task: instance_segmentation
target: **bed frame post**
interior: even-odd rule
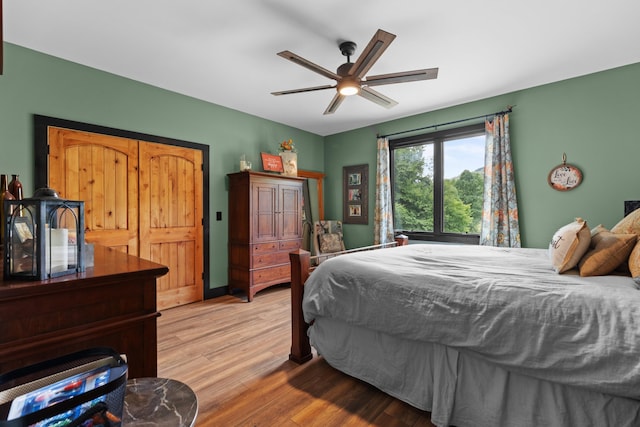
[[[302,306],[304,288],[304,284],[309,276],[310,260],[310,252],[301,249],[290,253],[291,271],[291,292],[292,334],[292,344],[289,359],[299,364],[309,361],[312,357],[311,348],[307,334],[308,325],[304,321]]]

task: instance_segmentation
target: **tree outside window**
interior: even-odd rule
[[[394,212],[394,230],[409,235],[411,239],[445,241],[468,243],[477,243],[479,238],[483,198],[484,134],[484,125],[482,124],[390,141],[392,178],[393,182],[392,193]]]

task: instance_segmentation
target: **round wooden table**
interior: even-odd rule
[[[182,382],[170,379],[155,378],[136,378],[128,380],[126,390],[123,414],[123,426],[142,426],[149,427],[153,426],[166,427],[194,427],[198,409],[197,397],[191,388]]]

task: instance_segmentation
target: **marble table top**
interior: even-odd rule
[[[131,378],[127,383],[123,413],[123,426],[149,427],[154,426],[165,427],[190,427],[194,425],[198,409],[197,397],[191,388],[180,381],[163,378]]]

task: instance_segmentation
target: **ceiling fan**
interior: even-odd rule
[[[319,74],[336,81],[336,85],[325,85],[284,91],[272,92],[273,95],[283,95],[336,88],[337,92],[324,113],[325,115],[334,113],[346,97],[357,94],[362,97],[386,108],[390,108],[397,105],[396,101],[372,89],[373,86],[433,79],[437,78],[438,68],[422,69],[418,70],[370,76],[364,76],[380,57],[394,39],[395,35],[379,29],[374,35],[354,64],[350,60],[357,47],[356,43],[349,41],[340,43],[339,48],[343,55],[347,57],[347,62],[339,66],[336,73],[315,64],[289,51],[281,51],[278,55]]]

